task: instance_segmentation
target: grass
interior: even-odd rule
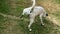
[[[3,16],[1,14],[0,16],[0,34],[2,34],[3,30],[4,32],[5,27],[3,25],[5,21]]]
[[[7,0],[3,1],[5,0],[0,0],[0,12],[6,14],[7,14],[9,10],[9,6]]]
[[[56,2],[54,3],[60,4],[60,0],[53,0]]]
[[[11,18],[3,17],[2,15],[0,15],[0,34],[60,34],[60,30],[59,29],[60,29],[60,26],[57,25],[52,23],[51,21],[48,20],[48,19],[43,19],[45,26],[41,26],[40,20],[38,16],[36,17],[36,20],[34,21],[34,24],[32,24],[31,28],[33,29],[32,32],[29,32],[28,27],[27,27],[29,23],[29,17],[27,15],[24,15],[23,19],[21,18],[21,20],[16,20],[16,19],[10,19]],[[1,7],[0,7],[0,12],[7,15],[12,15],[13,16],[14,15],[14,16],[17,16],[17,17],[20,16],[22,14],[22,12],[25,7],[28,7],[31,6],[31,3],[30,3],[31,1],[28,0],[25,1],[24,0],[14,0],[14,1],[17,1],[13,3],[10,0],[8,0],[8,2],[7,2],[7,0],[0,0],[0,3],[1,5],[0,5]],[[42,0],[39,0],[37,1],[38,5],[41,5],[44,6],[44,8],[46,8],[46,10],[49,12],[49,14],[51,14],[57,17],[57,19],[60,19],[60,11],[59,8],[55,6],[54,5],[56,5],[59,6],[59,2],[60,0],[52,0],[52,1],[51,0],[49,1],[49,0],[44,0],[42,1]],[[12,4],[16,4],[16,5],[13,5],[13,6],[15,6],[15,8],[12,7]],[[50,5],[48,5],[48,3],[51,4],[51,6]],[[57,2],[54,4],[54,2]],[[11,5],[9,3],[12,3]],[[53,8],[51,8],[52,6]],[[48,11],[47,9],[49,9]],[[55,12],[53,10],[55,10]],[[54,8],[57,8],[57,9]],[[51,1],[51,3],[50,2]],[[52,1],[54,1],[52,2]],[[8,3],[8,2],[10,2]],[[41,3],[43,3],[41,4]],[[1,7],[3,7],[1,8]],[[50,7],[48,8],[48,7]],[[53,9],[51,10],[51,9]],[[43,2],[44,1],[44,2]],[[48,2],[47,1],[48,1]],[[7,3],[6,2],[7,2]],[[8,4],[9,4],[9,5]],[[53,5],[52,4],[53,4]],[[58,9],[58,10],[57,10]]]
[[[58,19],[60,19],[60,11],[56,11],[55,13],[51,13]]]

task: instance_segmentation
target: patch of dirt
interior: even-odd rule
[[[13,19],[20,19],[20,17],[18,17],[10,15],[6,15],[2,13],[0,13],[0,15],[3,15],[1,16]]]
[[[60,26],[60,24],[56,18],[57,17],[52,16],[54,15],[50,15],[46,18],[49,19],[51,22],[52,20],[52,24],[53,23],[56,25]]]

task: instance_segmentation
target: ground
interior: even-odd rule
[[[59,24],[60,20],[60,0],[36,0],[36,5],[44,7],[47,12],[48,12],[49,16],[43,19],[45,25],[43,26],[41,26],[40,20],[38,16],[37,15],[35,22],[34,20],[34,24],[32,24],[31,28],[34,29],[30,32],[29,33],[28,27],[27,27],[29,23],[29,17],[26,15],[25,14],[23,18],[18,18],[21,16],[23,9],[32,5],[31,1],[29,0],[7,0],[3,1],[5,0],[0,0],[0,5],[1,3],[0,8],[0,34],[60,34],[60,22]]]

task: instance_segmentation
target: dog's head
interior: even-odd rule
[[[25,8],[22,13],[21,17],[26,14],[27,15],[29,15],[31,11],[31,9],[29,8]]]
[[[29,15],[31,11],[31,8],[25,8],[23,11],[22,15],[27,14],[25,15]]]

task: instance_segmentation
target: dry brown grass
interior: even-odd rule
[[[52,20],[54,23],[60,26],[60,23],[59,22],[60,20],[59,20],[56,18],[57,16],[54,16],[54,15],[56,12],[60,11],[60,4],[55,3],[54,0],[37,0],[37,4],[36,5],[43,6],[47,10],[48,14],[50,14],[49,17],[48,16],[49,20]],[[54,14],[53,13],[54,13]],[[53,15],[53,16],[52,16]],[[50,17],[50,18],[49,17]]]
[[[60,10],[60,4],[53,3],[55,2],[52,0],[40,0],[42,1],[37,1],[37,5],[41,5],[42,6],[50,12],[48,13],[52,13],[56,11],[56,10]]]

